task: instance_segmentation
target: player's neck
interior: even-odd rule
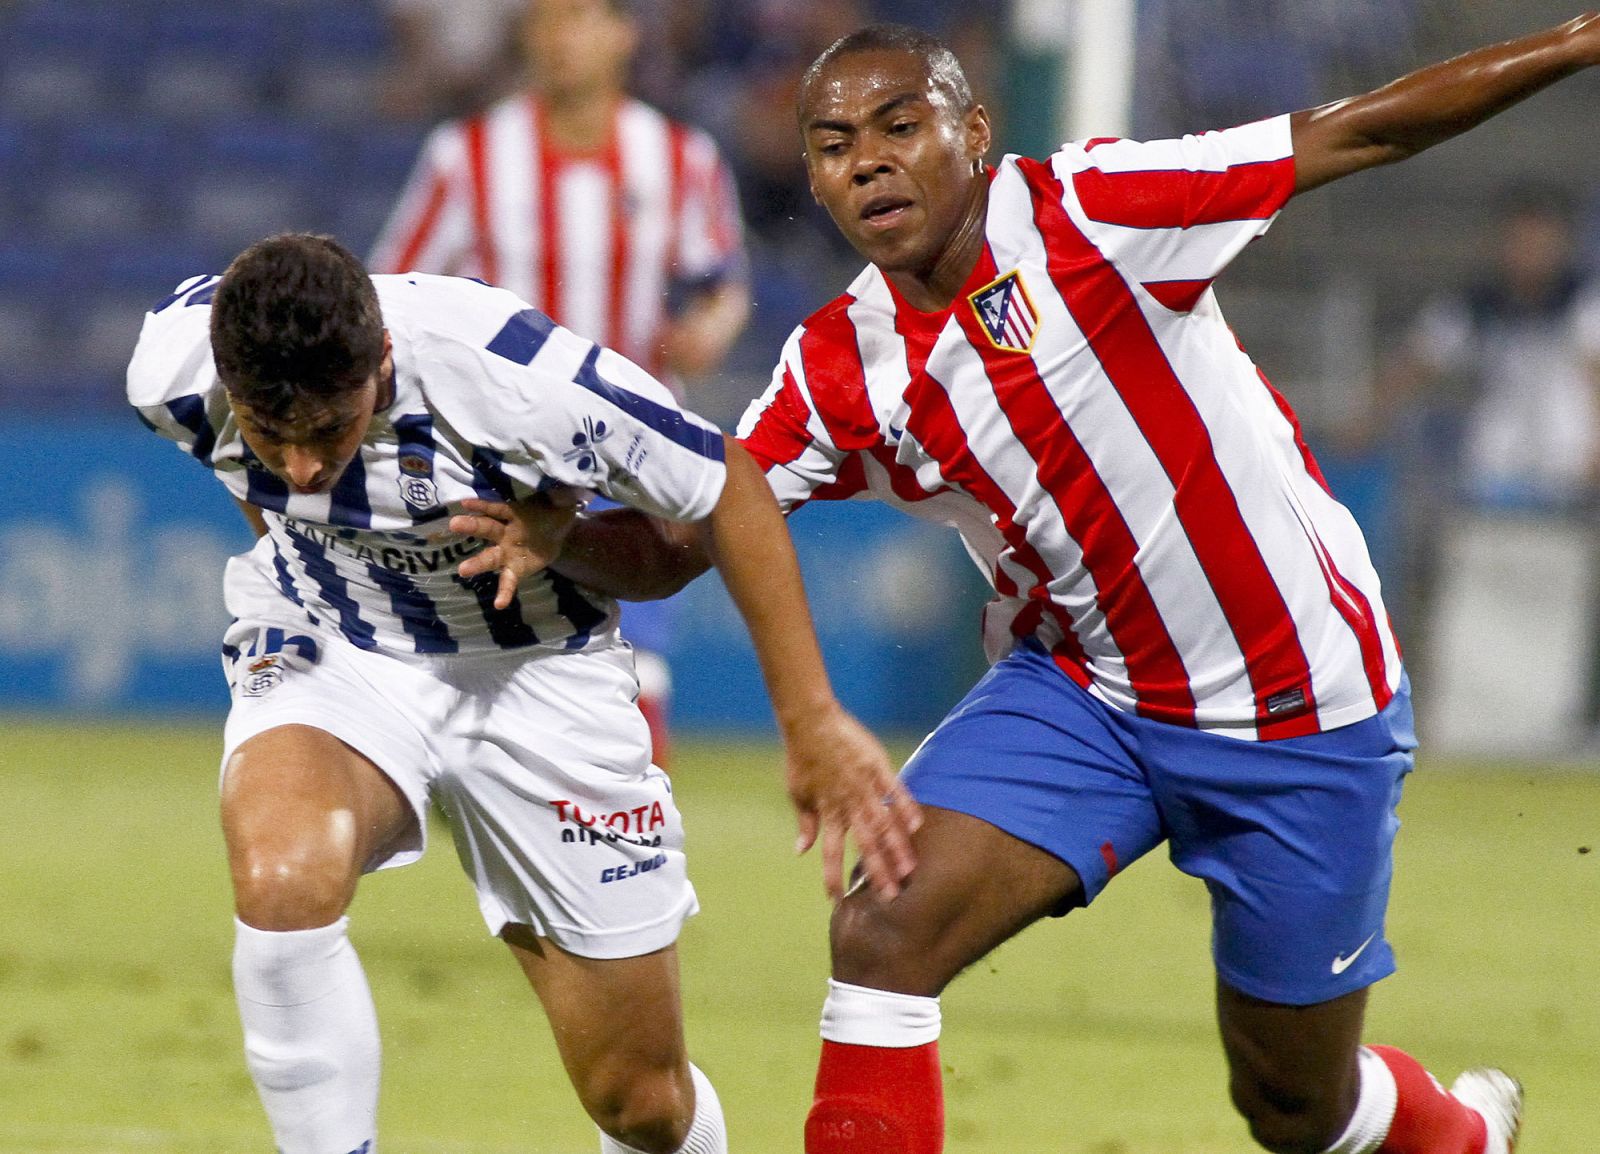
[[[583,153],[596,152],[605,147],[612,136],[617,107],[623,97],[618,91],[605,90],[579,94],[545,94],[540,97],[544,113],[544,129],[551,144],[564,151]]]
[[[896,270],[885,274],[911,306],[923,312],[939,312],[949,307],[971,275],[982,253],[985,237],[989,181],[984,177],[975,181],[973,195],[960,221],[931,264],[924,270]]]

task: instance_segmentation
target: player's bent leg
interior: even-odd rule
[[[379,1046],[376,1016],[361,965],[347,937],[344,914],[363,866],[416,820],[397,790],[371,763],[325,733],[302,725],[269,730],[243,743],[228,761],[223,783],[222,812],[238,912],[233,972],[249,1067],[282,1154],[369,1154],[374,1148],[379,1076]]]
[[[1260,1146],[1277,1154],[1322,1154],[1339,1137],[1356,1108],[1360,1084],[1357,1056],[1367,997],[1365,988],[1313,1006],[1286,1005],[1255,999],[1219,981],[1217,988],[1218,1019],[1229,1068],[1231,1098]]]
[[[1278,1154],[1512,1154],[1520,1124],[1521,1090],[1514,1080],[1497,1070],[1470,1071],[1457,1081],[1456,1093],[1447,1093],[1415,1059],[1391,1047],[1358,1045],[1367,992],[1363,989],[1314,1006],[1288,1006],[1255,1000],[1219,982],[1218,1006],[1233,1099],[1259,1145]]]
[[[244,923],[260,930],[285,931],[327,926],[345,913],[365,865],[411,828],[416,819],[402,792],[372,762],[323,730],[303,725],[281,725],[243,742],[227,762],[221,789],[222,820],[238,916]]]
[[[943,1104],[937,1043],[940,1027],[938,995],[960,971],[1042,916],[1082,903],[1083,886],[1076,872],[1060,860],[973,816],[929,806],[913,843],[919,866],[900,895],[886,903],[858,884],[835,910],[831,931],[834,976],[823,1012],[823,1044],[813,1106],[805,1123],[806,1154],[937,1154],[943,1146]]]
[[[523,926],[509,925],[502,933],[542,1002],[565,1067],[584,1108],[602,1132],[602,1154],[726,1154],[726,1132],[719,1101],[706,1076],[690,1064],[685,1048],[676,946],[629,958],[599,959],[574,955]]]

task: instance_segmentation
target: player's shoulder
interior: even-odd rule
[[[531,307],[513,293],[469,277],[408,272],[397,274],[379,274],[372,277],[386,328],[400,332],[415,341],[461,342],[475,346],[486,345],[510,318]]]
[[[183,396],[204,393],[218,386],[210,344],[210,304],[220,277],[208,274],[187,278],[147,311],[127,372],[126,386],[129,402],[140,407],[162,405]]]
[[[861,270],[846,289],[806,317],[796,329],[795,334],[806,333],[821,341],[853,341],[858,324],[880,315],[893,319],[893,300],[882,271],[870,263]]]
[[[623,124],[635,133],[647,133],[663,138],[678,137],[687,145],[691,152],[702,152],[709,158],[717,158],[719,147],[709,132],[694,123],[674,117],[661,109],[635,97],[630,97],[624,102],[621,113]]]

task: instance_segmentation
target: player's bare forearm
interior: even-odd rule
[[[1296,170],[1297,194],[1360,170],[1401,160],[1466,131],[1559,80],[1600,63],[1600,14],[1590,13],[1552,29],[1486,47],[1419,70],[1366,94],[1296,113],[1291,118]]]
[[[670,522],[630,508],[613,508],[579,518],[566,538],[561,554],[551,567],[576,582],[621,600],[640,601],[658,600],[673,595],[712,566],[704,525]]]
[[[892,898],[914,865],[909,838],[921,820],[915,805],[898,780],[883,748],[835,699],[823,664],[792,543],[773,494],[757,464],[735,439],[726,438],[727,484],[708,524],[711,556],[750,633],[788,752],[789,792],[801,825],[797,848],[803,851],[821,837],[825,886],[833,897],[842,896],[845,833],[855,836],[865,874],[877,891]]]

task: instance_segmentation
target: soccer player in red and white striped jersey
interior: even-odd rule
[[[1522,1089],[1502,1070],[1469,1069],[1446,1091],[1404,1051],[1360,1044],[1368,987],[1395,969],[1383,931],[1400,788],[1415,748],[1406,678],[1359,528],[1326,487],[1291,411],[1231,335],[1211,283],[1294,195],[1451,138],[1557,80],[1600,63],[1600,15],[1593,15],[1421,70],[1364,96],[1221,132],[1154,144],[1101,138],[1068,145],[1045,161],[1011,157],[988,167],[989,123],[949,49],[911,28],[877,25],[839,40],[807,72],[798,106],[812,191],[870,267],[790,337],[769,390],[748,412],[739,434],[787,509],[815,499],[874,497],[956,528],[996,591],[983,620],[992,669],[921,746],[902,774],[922,813],[915,871],[893,902],[854,888],[841,899],[831,926],[833,976],[822,1018],[823,1052],[806,1133],[807,1154],[935,1154],[943,1145],[938,995],[957,973],[1035,921],[1090,903],[1125,865],[1165,841],[1177,867],[1206,881],[1212,897],[1218,1013],[1233,1100],[1260,1146],[1280,1154],[1511,1154],[1520,1125]],[[688,548],[639,564],[657,530],[627,513],[586,525],[557,563],[567,574],[628,597],[628,569],[684,579],[707,561]]]
[[[641,34],[626,0],[530,0],[525,27],[530,86],[475,116],[444,124],[433,132],[368,262],[374,273],[416,271],[473,276],[513,292],[564,326],[629,358],[681,393],[682,379],[711,373],[720,365],[748,318],[749,298],[742,222],[732,174],[709,136],[626,94],[626,73]],[[670,641],[670,604],[659,602],[629,606],[623,628],[633,644],[658,764],[667,764],[670,678],[662,653]]]

